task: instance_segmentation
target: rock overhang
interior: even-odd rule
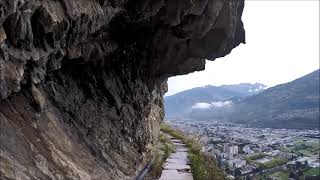
[[[167,77],[189,73],[195,71],[203,70],[205,65],[205,59],[213,60],[226,55],[236,46],[245,42],[245,33],[241,19],[244,4],[243,0],[215,0],[193,1],[188,0],[170,1],[161,0],[157,1],[144,0],[136,1],[90,1],[84,0],[42,1],[32,0],[28,1],[10,0],[0,2],[1,11],[0,22],[1,55],[0,62],[1,99],[4,99],[13,92],[19,92],[20,84],[29,81],[36,83],[42,82],[47,73],[61,68],[62,60],[78,63],[90,63],[96,65],[104,65],[108,63],[127,64],[133,64],[140,67],[146,77],[166,79]],[[112,62],[115,56],[123,57],[117,62]]]

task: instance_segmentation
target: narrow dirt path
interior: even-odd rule
[[[166,136],[172,141],[172,142],[175,146],[175,152],[170,155],[167,159],[165,164],[164,165],[163,170],[161,176],[159,180],[193,180],[193,176],[192,175],[190,166],[188,164],[189,161],[187,156],[188,154],[188,149],[187,149],[185,144],[183,144],[181,140],[176,139],[169,135]]]

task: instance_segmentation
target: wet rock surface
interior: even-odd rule
[[[156,141],[159,130],[159,125],[164,115],[162,98],[167,89],[166,81],[168,77],[204,69],[206,58],[213,60],[227,54],[239,44],[244,42],[244,31],[241,19],[244,4],[242,0],[182,1],[146,0],[133,1],[129,0],[114,1],[108,0],[0,0],[0,144],[0,177],[4,179],[127,179],[135,176],[146,161],[150,146]]]

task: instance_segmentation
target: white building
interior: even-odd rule
[[[293,153],[281,152],[277,155],[280,157],[286,159],[290,159],[294,157],[295,155]]]
[[[231,161],[230,162],[233,168],[240,168],[246,165],[246,160],[242,159],[235,159]]]
[[[245,145],[242,150],[243,150],[244,153],[248,154],[252,154],[254,151],[250,149],[250,146],[249,145]]]
[[[232,155],[238,154],[238,150],[239,150],[237,145],[233,145],[225,144],[223,148],[223,150],[225,153],[234,154]]]
[[[233,145],[235,146],[230,146],[230,151],[229,149],[230,154],[234,154],[232,155],[238,154],[238,152],[239,150],[237,145]]]
[[[224,143],[223,150],[225,154],[226,152],[228,159],[232,159],[234,155],[238,154],[238,152],[239,150],[237,145],[233,145],[225,144]]]

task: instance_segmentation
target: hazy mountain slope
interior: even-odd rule
[[[264,90],[265,86],[261,84],[250,84],[226,85],[217,87],[209,86],[191,89],[165,98],[165,110],[167,118],[185,118],[205,120],[212,120],[229,121],[247,124],[254,126],[281,128],[315,128],[319,127],[319,69],[307,75],[288,83],[283,84]]]
[[[315,128],[319,123],[319,69],[305,76],[291,82],[270,88],[256,95],[245,98],[233,106],[234,113],[228,118],[231,120],[237,122],[246,123],[257,126],[261,126],[283,128]]]
[[[233,85],[213,86],[209,86],[199,87],[184,91],[171,96],[165,97],[165,107],[166,117],[184,117],[189,118],[193,116],[193,114],[202,114],[209,109],[195,108],[191,108],[198,103],[210,103],[214,102],[227,101],[231,99],[237,99],[252,95],[263,90],[266,86],[262,84],[258,83],[253,84],[245,83]]]

